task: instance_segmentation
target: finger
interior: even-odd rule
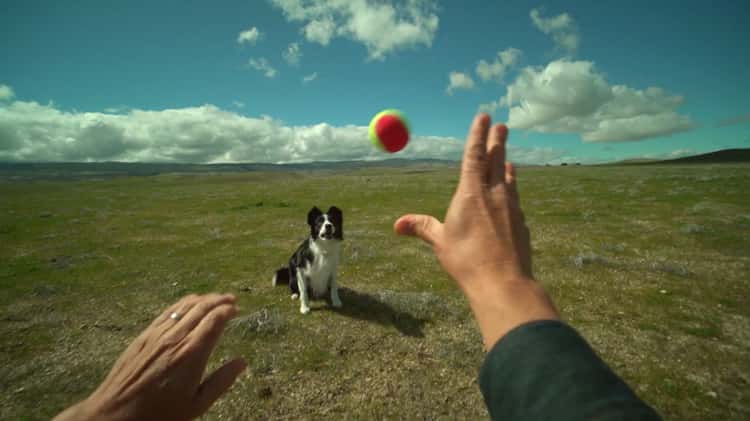
[[[161,324],[170,319],[171,314],[180,310],[181,309],[185,309],[182,314],[186,313],[186,308],[188,308],[200,299],[200,296],[195,294],[191,294],[183,297],[175,303],[171,305],[166,309],[152,322],[151,326],[156,326]]]
[[[216,294],[205,296],[200,296],[192,294],[182,298],[177,302],[168,307],[163,313],[154,320],[150,326],[146,329],[130,344],[126,350],[115,363],[110,372],[109,377],[120,371],[129,362],[137,358],[135,356],[143,352],[151,352],[153,345],[163,343],[165,331],[171,336],[174,344],[178,344],[186,335],[185,330],[186,326],[181,325],[179,320],[176,321],[171,319],[171,314],[175,312],[185,312],[191,306],[195,306],[199,303],[204,304],[206,301],[217,297],[223,300],[230,300],[233,304],[234,296],[221,296]],[[189,313],[195,315],[195,312]]]
[[[486,145],[490,119],[488,115],[484,113],[480,113],[474,119],[468,134],[465,146],[461,167],[461,183],[469,187],[473,187],[481,185],[485,181],[487,166],[487,156]]]
[[[233,305],[236,299],[233,295],[208,294],[200,297],[199,301],[192,306],[183,316],[181,320],[176,321],[175,325],[170,329],[170,333],[179,338],[186,336],[190,332],[210,313],[216,308],[223,305]]]
[[[510,196],[516,203],[520,205],[516,182],[516,171],[514,166],[510,162],[506,162],[504,166],[504,179],[506,186],[506,188]]]
[[[171,318],[172,314],[176,313],[181,316],[185,315],[195,304],[201,300],[201,296],[195,294],[191,294],[184,297],[169,307],[153,321],[149,327],[142,332],[141,336],[144,348],[148,342],[152,344],[164,335],[164,332],[173,328],[177,321]]]
[[[507,126],[503,124],[496,124],[490,130],[487,148],[489,171],[489,177],[487,181],[491,186],[505,182],[505,170],[506,144],[508,132]]]
[[[194,359],[196,365],[204,368],[211,353],[217,344],[226,326],[227,322],[237,315],[237,308],[232,304],[223,304],[211,310],[190,333],[186,336],[184,349],[181,353],[184,357]]]
[[[511,162],[505,162],[504,165],[504,181],[507,185],[511,186],[515,186],[516,180],[516,172],[515,168]]]
[[[115,363],[110,371],[109,377],[122,370],[125,365],[136,358],[135,356],[149,349],[150,344],[158,343],[164,331],[174,325],[175,321],[170,319],[170,315],[180,309],[191,305],[199,300],[200,296],[192,294],[183,297],[175,303],[166,308],[160,315],[155,318],[151,324],[138,335],[131,343]]]
[[[195,416],[198,417],[202,415],[211,407],[213,403],[225,393],[231,386],[239,375],[246,369],[247,365],[244,359],[238,358],[227,363],[215,371],[203,381],[199,387],[194,401],[195,407]]]
[[[394,224],[394,230],[398,235],[415,236],[432,245],[437,243],[442,234],[442,223],[432,216],[426,215],[420,215],[411,214],[400,217]]]

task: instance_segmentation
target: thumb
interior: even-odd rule
[[[420,215],[410,214],[400,217],[394,224],[394,231],[400,235],[415,236],[432,245],[437,242],[442,234],[443,224],[432,216],[426,215]]]
[[[241,358],[237,358],[227,363],[215,371],[203,381],[198,390],[194,401],[195,403],[197,417],[203,415],[213,404],[217,400],[230,388],[237,378],[245,369],[248,364]]]

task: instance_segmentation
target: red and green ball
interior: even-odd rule
[[[387,109],[376,114],[370,122],[368,132],[371,142],[377,147],[382,150],[390,153],[394,153],[399,151],[407,145],[409,138],[409,123],[400,111],[393,109]]]

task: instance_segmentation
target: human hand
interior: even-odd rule
[[[475,118],[467,138],[463,157],[459,184],[448,209],[444,223],[429,215],[406,215],[395,221],[394,228],[398,234],[417,236],[431,245],[440,264],[457,282],[462,289],[468,286],[479,278],[491,276],[498,280],[514,280],[532,277],[529,230],[525,225],[516,187],[515,170],[510,162],[505,162],[505,148],[508,131],[506,125],[496,124],[490,129],[490,119],[484,113]]]
[[[236,315],[235,296],[212,294],[202,296],[192,295],[185,297],[170,307],[154,320],[151,325],[136,338],[117,361],[104,381],[91,396],[58,415],[57,420],[81,419],[134,420],[188,420],[204,414],[217,399],[226,392],[247,365],[241,357],[228,362],[201,381],[210,355],[217,344],[227,322]],[[171,316],[174,312],[181,316],[175,320]]]
[[[490,118],[485,114],[480,114],[473,121],[465,146],[459,183],[448,209],[443,223],[431,216],[410,214],[400,217],[394,224],[394,230],[401,235],[415,236],[430,244],[443,269],[453,278],[469,300],[488,348],[507,331],[523,322],[538,319],[557,318],[557,314],[543,290],[533,281],[529,230],[525,224],[516,187],[515,172],[513,165],[505,161],[508,129],[505,125],[497,124],[490,128]]]

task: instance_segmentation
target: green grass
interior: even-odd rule
[[[420,170],[385,169],[303,172],[190,174],[63,181],[32,181],[0,184],[0,419],[45,419],[91,392],[129,341],[164,307],[190,292],[227,291],[238,295],[242,314],[230,325],[211,365],[238,354],[247,358],[250,368],[205,419],[400,418],[482,419],[487,415],[475,379],[483,357],[480,338],[466,304],[423,243],[392,235],[392,221],[405,212],[430,213],[441,218],[458,178],[455,167]],[[667,419],[749,419],[750,410],[750,165],[577,167],[521,168],[519,189],[532,234],[535,273],[567,320],[579,329],[614,370]],[[270,287],[270,277],[307,233],[305,214],[312,205],[341,207],[345,213],[344,259],[339,273],[344,309],[332,311],[325,302],[315,302],[312,313],[303,317],[284,289]]]

